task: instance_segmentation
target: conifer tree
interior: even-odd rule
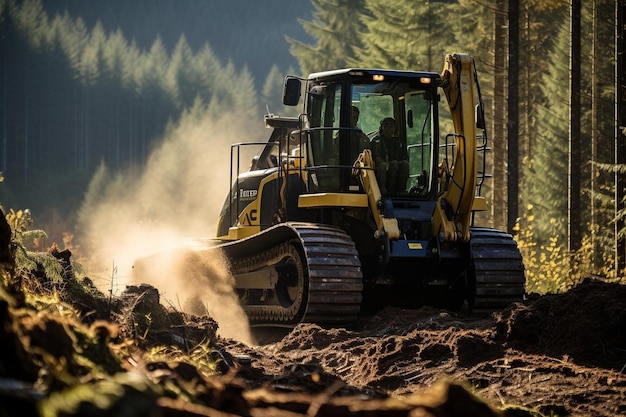
[[[28,33],[27,38],[30,44],[30,46],[36,49],[41,47],[44,40],[44,35],[48,17],[46,12],[43,10],[43,6],[40,0],[26,0],[17,8],[13,8],[12,4],[9,5],[13,13],[17,30],[23,33]]]
[[[237,115],[237,119],[241,121],[240,129],[244,130],[253,129],[261,124],[262,118],[262,112],[256,92],[254,79],[248,67],[245,65],[236,78],[232,79],[229,86],[234,106],[229,112]]]
[[[569,116],[568,101],[568,77],[567,61],[560,58],[568,55],[569,27],[565,18],[559,26],[559,32],[552,52],[549,67],[542,81],[542,91],[546,99],[545,103],[537,108],[537,142],[533,149],[533,156],[525,183],[526,201],[531,205],[536,216],[536,222],[534,226],[536,233],[535,239],[540,244],[547,244],[550,238],[556,237],[559,243],[566,242],[567,226],[568,155],[568,120]]]
[[[141,85],[142,90],[139,90],[141,94],[149,93],[151,89],[161,89],[165,86],[163,84],[166,78],[167,71],[169,64],[169,58],[161,38],[157,36],[148,53],[142,61],[140,78],[145,81]]]
[[[565,18],[566,4],[558,0],[528,0],[520,3],[520,58],[521,65],[520,106],[520,149],[522,162],[526,164],[532,159],[539,129],[537,127],[537,107],[546,100],[541,87],[543,78],[549,63],[548,59],[554,46],[560,26],[557,22],[563,22]],[[523,170],[521,176],[525,175]]]
[[[262,105],[265,106],[269,113],[284,115],[281,111],[283,107],[281,98],[284,79],[284,75],[280,71],[278,66],[274,64],[267,76],[261,92]]]
[[[107,37],[106,43],[106,47],[103,52],[104,68],[104,74],[108,79],[117,81],[121,86],[129,86],[129,77],[132,66],[128,61],[128,49],[129,47],[123,33],[118,29]]]
[[[121,149],[122,143],[122,126],[127,117],[130,103],[127,98],[130,94],[130,78],[131,66],[128,61],[128,46],[122,32],[118,29],[108,37],[103,53],[104,63],[103,78],[100,83],[103,87],[100,92],[108,97],[108,105],[111,111],[107,112],[108,120],[104,120],[103,127],[106,135],[101,142],[107,146],[101,151],[108,159],[112,167],[119,168],[122,161]]]
[[[446,6],[442,3],[428,2],[418,3],[408,0],[365,0],[365,6],[369,13],[363,15],[362,20],[364,26],[360,43],[361,47],[355,47],[355,55],[347,61],[351,65],[358,66],[421,70],[440,71],[443,65],[444,49],[453,39],[453,32],[444,30],[448,26],[444,23]]]
[[[162,128],[174,112],[174,100],[166,86],[166,76],[169,63],[169,58],[161,38],[157,36],[149,51],[137,65],[137,83],[139,90],[140,103],[138,108],[140,124],[137,128],[138,132],[137,140],[128,143],[128,153],[131,161],[141,161],[145,160],[147,149],[147,144],[156,134],[160,134]]]
[[[167,87],[170,91],[170,93],[179,109],[185,108],[191,106],[197,94],[197,85],[193,82],[197,80],[194,73],[194,68],[192,64],[194,56],[185,36],[182,34],[173,51],[166,75],[166,79]]]
[[[97,105],[93,101],[99,99],[98,95],[94,93],[93,86],[97,83],[102,71],[104,67],[104,60],[103,53],[106,36],[101,23],[97,22],[88,39],[82,51],[78,67],[79,69],[79,77],[81,84],[81,107],[80,128],[82,139],[79,143],[80,159],[80,168],[90,171],[94,162],[92,159],[93,153],[92,146],[98,142],[92,137],[94,133],[98,131],[96,127],[94,118],[98,117]]]
[[[82,52],[85,46],[85,41],[89,36],[89,32],[83,19],[79,17],[75,20],[73,20],[66,14],[60,19],[55,18],[53,22],[55,25],[55,30],[58,30],[61,47],[64,51],[70,63],[70,68],[76,75],[80,74],[81,69],[80,65]]]
[[[233,111],[235,105],[232,94],[232,87],[237,76],[235,65],[230,59],[223,68],[218,73],[214,74],[215,88],[211,97],[208,108],[211,117],[218,117],[226,109]]]
[[[305,76],[312,72],[347,67],[347,60],[354,56],[354,49],[360,45],[360,35],[363,29],[360,19],[364,11],[364,0],[311,0],[317,10],[312,21],[299,20],[305,31],[316,39],[316,44],[310,45],[289,37],[286,38],[290,44],[290,53],[298,59],[302,73]]]
[[[87,41],[82,50],[82,53],[79,59],[79,76],[82,83],[86,86],[94,85],[101,73],[104,67],[104,45],[106,41],[106,36],[102,23],[98,22],[94,28],[90,33]]]
[[[216,88],[216,75],[222,71],[222,65],[219,59],[216,57],[210,44],[205,43],[199,52],[196,54],[192,63],[195,76],[195,83],[198,96],[202,99],[204,103],[209,103],[210,99]]]

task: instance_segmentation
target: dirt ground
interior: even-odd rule
[[[227,350],[236,355],[250,357],[252,368],[263,370],[263,378],[249,379],[248,383],[257,387],[270,382],[276,387],[283,385],[288,389],[307,392],[333,389],[372,397],[389,395],[398,398],[407,397],[443,380],[468,384],[474,392],[496,407],[512,404],[526,407],[547,416],[626,416],[626,286],[589,280],[565,294],[535,296],[500,313],[479,316],[466,313],[457,314],[426,307],[416,310],[385,309],[373,316],[363,318],[354,329],[323,329],[316,325],[301,324],[277,341],[253,348],[235,343],[227,344]],[[307,375],[319,375],[318,383],[301,384]]]
[[[323,328],[308,323],[281,330],[254,329],[258,344],[250,345],[216,336],[217,324],[209,317],[193,317],[162,306],[157,288],[147,286],[129,287],[118,300],[89,289],[89,281],[79,283],[68,268],[61,287],[43,279],[28,285],[27,297],[10,287],[0,292],[0,338],[3,353],[0,357],[0,416],[153,416],[157,417],[220,416],[517,416],[626,416],[626,286],[589,279],[565,294],[536,296],[493,315],[446,312],[426,306],[412,311],[388,307],[374,315],[362,317],[354,328]],[[38,292],[60,298],[52,304],[45,304]]]

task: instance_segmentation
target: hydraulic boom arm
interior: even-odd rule
[[[446,59],[442,75],[443,81],[442,85],[450,110],[454,126],[455,133],[456,151],[453,163],[449,167],[450,161],[444,161],[440,167],[440,173],[443,177],[442,184],[446,184],[445,188],[440,190],[433,220],[433,231],[444,241],[469,241],[472,210],[474,203],[477,178],[477,129],[475,115],[478,94],[475,73],[475,66],[473,58],[465,54],[449,54]]]

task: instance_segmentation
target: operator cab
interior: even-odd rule
[[[353,175],[353,167],[364,146],[371,149],[374,160],[385,161],[385,167],[389,170],[394,164],[402,166],[403,172],[387,175],[387,184],[393,175],[406,177],[394,183],[402,185],[390,187],[380,183],[384,176],[377,172],[379,187],[391,196],[434,200],[437,190],[437,172],[439,139],[438,108],[439,98],[437,92],[441,79],[439,73],[364,69],[344,69],[311,74],[307,80],[305,113],[302,117],[301,136],[302,146],[307,152],[305,157],[309,192],[333,192],[346,193],[363,191]],[[285,105],[296,105],[299,101],[300,79],[287,76],[283,100]],[[383,119],[393,124],[393,144],[380,137]],[[359,120],[354,124],[355,108]]]

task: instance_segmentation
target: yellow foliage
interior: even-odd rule
[[[8,223],[12,230],[16,233],[26,231],[28,227],[32,225],[33,221],[32,217],[28,209],[15,211],[12,207],[6,215],[6,219]]]
[[[560,242],[556,236],[549,237],[547,245],[538,245],[534,230],[534,223],[535,217],[532,213],[532,206],[528,205],[528,211],[524,223],[516,237],[526,270],[526,292],[542,294],[565,292],[578,284],[588,277],[604,279],[610,282],[626,282],[626,271],[616,271],[613,253],[613,248],[599,245],[594,239],[595,234],[591,230],[582,238],[580,248],[574,252],[567,251],[567,242]]]

